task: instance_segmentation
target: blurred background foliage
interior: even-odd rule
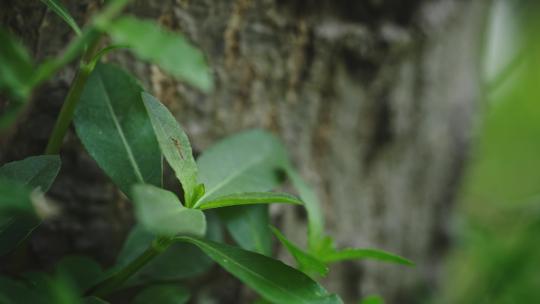
[[[486,40],[485,67],[485,101],[481,123],[478,127],[467,174],[462,186],[457,215],[451,228],[456,236],[456,243],[446,265],[446,276],[442,295],[436,297],[435,303],[472,303],[483,304],[540,303],[540,175],[540,4],[536,1],[504,1],[495,1]]]

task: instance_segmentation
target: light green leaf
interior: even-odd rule
[[[162,160],[158,144],[153,131],[152,126],[140,94],[142,89],[133,77],[117,67],[107,64],[99,64],[90,76],[84,89],[74,117],[75,126],[78,134],[86,149],[104,171],[120,188],[125,194],[129,195],[131,185],[138,183],[146,183],[160,186],[162,174]]]
[[[190,293],[186,288],[179,286],[169,284],[167,285],[157,285],[149,287],[145,289],[136,296],[133,302],[135,304],[146,304],[150,303],[171,304],[180,304],[187,303],[190,297]]]
[[[303,273],[279,261],[266,256],[231,246],[193,237],[177,237],[176,240],[188,242],[196,245],[200,248],[211,258],[219,264],[225,269],[257,292],[266,299],[274,303],[286,303],[290,304],[303,303],[342,303],[340,299],[334,295],[330,295],[323,287]]]
[[[308,274],[317,273],[324,277],[328,272],[328,267],[325,263],[309,253],[304,251],[298,247],[290,241],[275,227],[271,227],[274,234],[285,247],[292,255],[295,259],[300,269]]]
[[[186,206],[189,207],[193,206],[195,194],[195,189],[198,185],[197,180],[197,165],[193,157],[190,143],[188,138],[182,128],[173,116],[165,106],[148,93],[144,92],[141,95],[148,113],[161,150],[166,159],[174,171],[177,177],[182,184],[184,192]]]
[[[32,188],[40,187],[42,191],[47,192],[59,171],[61,163],[59,155],[41,155],[39,156],[35,156],[29,157],[23,160],[11,162],[3,165],[0,169],[0,177],[12,180],[20,183]]]
[[[253,192],[268,191],[280,184],[280,181],[277,170],[287,162],[286,152],[277,138],[265,131],[257,129],[240,133],[225,139],[208,149],[196,160],[199,167],[199,180],[206,186],[206,191],[200,201],[204,202],[220,196],[243,192]]]
[[[269,218],[268,206],[264,205],[255,205],[251,206],[238,206],[216,209],[230,234],[237,244],[244,249],[256,252],[270,256],[272,243],[271,236],[271,232],[269,228],[270,223]]]
[[[314,253],[320,251],[324,237],[324,216],[321,210],[320,203],[316,194],[296,171],[291,165],[287,165],[285,169],[293,185],[299,193],[300,197],[302,200],[307,211],[308,219],[308,246],[310,251]]]
[[[375,260],[393,263],[406,265],[411,266],[415,264],[412,261],[391,253],[385,251],[372,249],[362,249],[349,248],[345,249],[327,253],[320,258],[327,263],[330,263],[348,260]]]
[[[46,5],[61,18],[69,25],[76,34],[80,36],[81,34],[81,30],[71,15],[70,15],[68,11],[59,0],[40,0]]]
[[[135,54],[142,59],[152,62],[160,66],[163,70],[180,79],[206,92],[211,90],[213,86],[212,79],[210,72],[203,55],[198,49],[191,45],[183,35],[166,30],[153,21],[145,20],[140,20],[133,17],[121,17],[115,21],[104,26],[103,30],[108,32],[114,42],[119,44],[128,45]]]
[[[244,193],[239,193],[221,196],[204,202],[197,207],[202,210],[232,206],[241,205],[266,204],[276,203],[291,204],[296,204],[300,205],[303,203],[299,199],[291,195],[286,193],[264,192],[248,192]]]
[[[175,194],[169,191],[149,185],[140,184],[133,186],[132,194],[135,207],[135,213],[137,218],[146,229],[158,235],[167,235],[186,234],[190,235],[203,236],[206,230],[206,222],[205,217],[202,211],[183,207]]]
[[[375,296],[368,296],[363,299],[358,303],[360,304],[384,304],[384,301],[382,297],[374,295]]]

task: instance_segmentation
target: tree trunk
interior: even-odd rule
[[[480,82],[479,57],[488,1],[439,0],[435,1],[369,1],[197,0],[140,1],[133,2],[129,10],[140,17],[157,18],[163,25],[186,34],[203,50],[214,72],[216,88],[209,96],[173,80],[154,66],[137,62],[126,51],[111,55],[106,60],[115,61],[135,73],[144,84],[174,112],[189,134],[196,151],[202,151],[218,139],[243,129],[262,126],[278,134],[286,144],[296,165],[317,191],[323,203],[329,234],[335,237],[338,246],[375,247],[398,253],[415,261],[416,268],[351,261],[334,267],[325,283],[330,290],[339,293],[346,303],[354,303],[362,296],[374,293],[382,294],[389,303],[410,303],[434,290],[447,241],[448,219],[464,163],[479,96]],[[132,221],[128,205],[83,150],[72,131],[62,149],[63,169],[51,195],[66,205],[64,219],[41,228],[32,241],[32,250],[39,265],[46,264],[67,253],[90,253],[105,263],[111,263]],[[42,152],[74,71],[74,64],[35,92],[31,107],[12,130],[2,136],[1,161],[9,161]],[[71,37],[68,27],[38,1],[4,0],[0,7],[0,22],[24,40],[37,59],[59,53]],[[272,210],[288,236],[299,243],[305,243],[305,215],[284,212],[280,207]],[[68,6],[81,24],[100,6],[95,1],[74,1]]]

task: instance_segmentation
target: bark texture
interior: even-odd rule
[[[208,96],[170,78],[155,66],[136,62],[132,56],[123,52],[109,57],[138,75],[145,85],[173,111],[186,129],[196,150],[203,150],[217,139],[246,128],[263,127],[272,130],[284,140],[296,165],[319,193],[326,214],[328,233],[336,238],[338,246],[375,247],[398,253],[415,261],[416,268],[353,262],[336,265],[325,283],[329,289],[342,295],[346,303],[354,303],[362,296],[374,293],[383,295],[389,303],[413,303],[420,295],[428,293],[436,286],[439,266],[447,244],[447,222],[465,158],[480,88],[478,65],[484,22],[489,1],[439,0],[435,1],[255,0],[176,0],[139,1],[129,7],[130,12],[141,17],[156,18],[165,26],[184,33],[203,50],[214,72],[216,89]],[[81,252],[93,254],[106,264],[112,261],[131,222],[129,207],[83,150],[72,132],[67,138],[62,153],[64,167],[52,193],[65,206],[65,218],[42,228],[32,242],[32,250],[40,264],[46,264],[66,253]],[[17,159],[42,152],[73,73],[71,66],[36,92],[30,108],[14,128],[2,136],[1,161]],[[68,28],[39,2],[9,0],[0,4],[0,21],[21,37],[37,59],[62,51],[71,35]],[[305,244],[305,215],[276,208],[273,212],[292,239]],[[100,3],[89,1],[64,1],[82,24]],[[227,300],[238,304],[237,297]],[[224,298],[215,301],[226,303]]]

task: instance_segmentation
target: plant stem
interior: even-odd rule
[[[63,104],[48,142],[45,152],[45,154],[58,154],[60,150],[64,137],[71,122],[78,100],[79,100],[85,85],[88,78],[95,66],[92,61],[92,60],[99,46],[100,37],[98,35],[90,44],[84,53],[78,70]]]
[[[150,246],[140,255],[138,257],[123,268],[109,277],[98,283],[86,292],[86,296],[94,295],[92,296],[102,297],[107,295],[119,288],[124,282],[150,261],[169,247],[173,242],[172,238],[166,237],[159,237],[154,240]]]

